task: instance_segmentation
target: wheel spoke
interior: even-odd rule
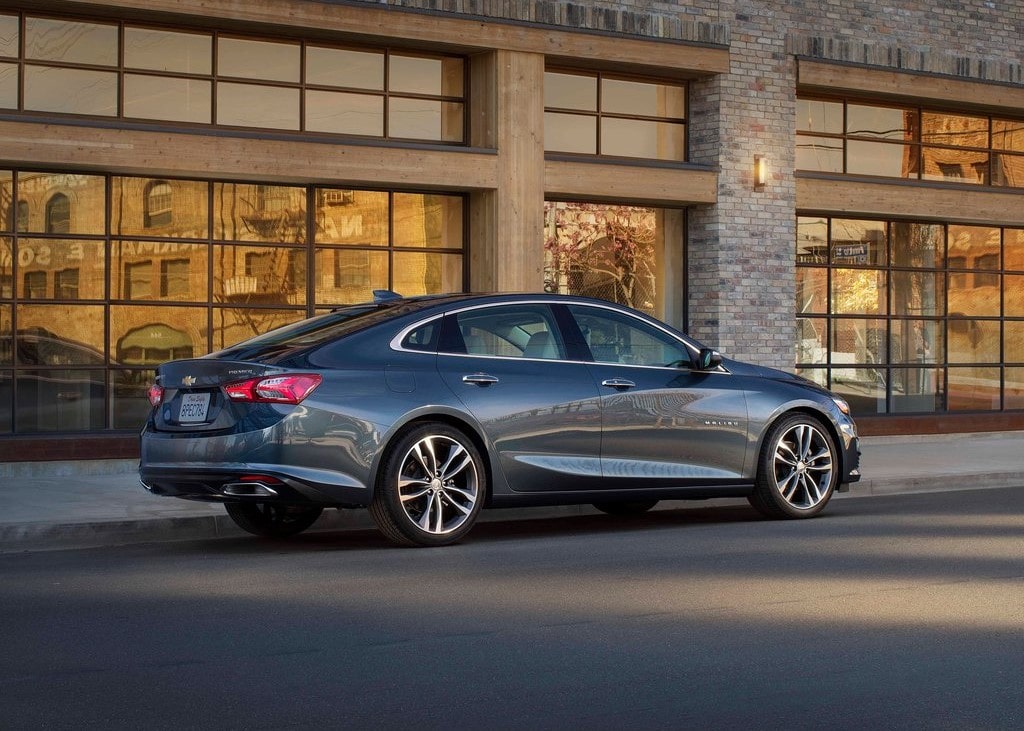
[[[447,459],[444,464],[439,470],[441,475],[442,479],[448,479],[448,475],[449,469],[454,461],[462,454],[467,454],[467,460],[471,461],[468,456],[468,454],[462,445],[456,443],[452,446]]]
[[[425,531],[429,531],[431,511],[434,506],[436,495],[436,494],[430,494],[428,498],[427,503],[417,523],[420,528]]]
[[[418,478],[399,478],[399,488],[402,489],[414,486],[424,486],[429,485],[430,481]]]
[[[403,494],[399,497],[403,503],[408,501],[418,499],[429,493],[429,488],[425,486],[425,488],[415,493]]]
[[[434,532],[438,534],[442,533],[444,529],[443,520],[444,508],[443,510],[444,503],[440,492],[436,492],[434,495],[434,502],[436,514],[436,519],[434,528]]]
[[[422,451],[422,446],[424,442],[419,442],[413,448],[412,453],[416,460],[422,468],[428,477],[432,477],[434,473]]]
[[[787,501],[791,499],[799,483],[798,473],[794,470],[779,484],[779,489],[783,496]]]
[[[471,511],[471,507],[465,507],[460,502],[454,501],[449,498],[447,503],[453,507],[464,515],[468,515]]]
[[[474,493],[463,489],[453,485],[446,485],[443,489],[448,493],[454,493],[460,496],[472,505],[475,501],[476,497]]]
[[[478,509],[479,465],[467,443],[445,434],[427,434],[412,445],[404,457],[403,466],[397,478],[397,497],[406,517],[424,533],[440,536],[453,532],[473,517]]]
[[[454,469],[448,472],[448,463],[442,471],[441,479],[445,481],[455,479],[453,478],[473,463],[472,457],[466,453],[465,459]]]

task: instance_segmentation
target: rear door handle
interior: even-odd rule
[[[477,373],[462,376],[462,382],[469,384],[473,384],[481,387],[485,387],[499,382],[499,379],[486,373]]]
[[[612,378],[610,379],[606,379],[602,381],[601,385],[605,387],[613,388],[617,390],[627,390],[631,388],[635,388],[636,384],[632,381],[622,378]]]

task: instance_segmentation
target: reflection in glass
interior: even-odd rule
[[[1000,229],[996,227],[949,225],[947,237],[948,255],[951,260],[955,257],[965,257],[967,269],[1000,269]]]
[[[841,364],[861,365],[880,364],[888,362],[886,336],[886,321],[877,319],[844,319],[833,320],[832,325],[831,360],[833,366]]]
[[[601,112],[641,116],[682,119],[685,115],[685,91],[683,86],[639,82],[604,78],[601,83]]]
[[[551,151],[584,154],[597,154],[597,117],[582,115],[545,112],[544,117],[544,132],[545,150]]]
[[[299,130],[299,89],[223,82],[218,82],[217,87],[217,123],[223,125]]]
[[[152,299],[165,301],[206,302],[209,247],[204,244],[190,244],[143,241],[112,241],[111,246],[110,287],[110,299]],[[123,276],[117,276],[117,272],[123,272]]]
[[[546,72],[544,76],[544,107],[549,108],[570,109],[597,112],[597,78],[592,76]]]
[[[103,241],[88,241],[20,238],[17,244],[17,253],[20,274],[18,296],[27,299],[103,299],[105,295],[105,249]],[[34,290],[36,281],[42,283],[42,291]],[[53,282],[53,289],[49,288],[48,282]]]
[[[825,388],[828,388],[828,372],[826,368],[796,368],[796,374]]]
[[[1024,368],[1004,368],[1004,409],[1024,409]]]
[[[605,155],[681,161],[685,159],[684,125],[680,123],[660,122],[604,117],[601,123],[601,154]]]
[[[218,40],[217,75],[269,81],[298,82],[300,78],[300,46],[296,43],[285,43],[221,37]]]
[[[892,413],[924,413],[938,411],[943,409],[940,381],[941,369],[930,367],[891,369],[892,379]]]
[[[890,362],[911,364],[918,363],[935,363],[944,357],[944,329],[941,322],[934,320],[893,320],[891,324],[892,332],[890,343]]]
[[[389,197],[386,192],[320,188],[315,190],[316,210],[316,227],[315,237],[317,242],[365,246],[387,246],[389,236]]]
[[[914,136],[914,128],[916,120],[916,110],[906,109],[847,104],[847,134],[894,140],[911,140]]]
[[[921,151],[922,159],[922,179],[977,184],[985,184],[988,173],[988,152],[928,147],[924,146]]]
[[[214,278],[214,301],[240,305],[266,304],[287,305],[304,305],[306,298],[306,253],[304,249],[283,248],[259,246],[215,246],[213,252]]]
[[[1006,320],[1003,324],[1003,362],[1012,363],[1024,363],[1024,321],[1014,320]]]
[[[304,310],[228,308],[215,308],[213,315],[213,349],[221,349],[266,332],[272,329],[303,319],[306,315]]]
[[[460,196],[395,193],[393,199],[394,210],[393,219],[393,245],[398,247],[461,248],[463,236],[462,224],[463,220],[462,204],[463,200]]]
[[[797,245],[796,250],[797,264],[827,264],[827,252],[828,220],[818,217],[798,217],[796,226],[797,234]]]
[[[831,226],[831,260],[833,264],[858,265],[885,265],[887,260],[887,246],[886,225],[885,221],[833,219]]]
[[[389,257],[387,251],[372,251],[361,249],[317,248],[315,258],[315,279],[316,285],[315,300],[318,305],[331,305],[350,304],[371,301],[373,289],[388,289]]]
[[[12,240],[7,237],[0,237],[0,299],[9,299],[13,298],[13,249]]]
[[[892,276],[892,306],[894,315],[927,316],[940,316],[945,314],[945,276],[940,272],[916,271],[893,271]]]
[[[892,240],[892,261],[894,266],[909,267],[938,268],[941,264],[944,253],[944,228],[938,224],[892,222],[890,228]]]
[[[1005,267],[1007,270],[1024,271],[1024,229],[1015,229],[1007,228],[1003,230]]]
[[[461,255],[454,254],[404,252],[395,252],[393,256],[392,289],[407,296],[463,291],[463,259]]]
[[[797,99],[797,127],[798,131],[834,134],[843,134],[843,104],[839,102],[834,102],[810,99]]]
[[[384,100],[383,96],[311,90],[306,90],[305,97],[306,129],[310,131],[382,137],[384,133]]]
[[[148,388],[155,380],[155,369],[116,369],[111,372],[111,426],[115,429],[141,429],[146,421],[151,408],[148,398]]]
[[[449,142],[461,142],[463,138],[463,107],[462,103],[443,102],[431,100],[391,97],[389,101],[388,126],[388,136],[392,138],[437,140]]]
[[[0,108],[16,109],[18,105],[18,65],[10,63],[0,63]]]
[[[245,183],[214,183],[214,238],[223,240],[272,242],[301,244],[306,241],[306,188]]]
[[[1003,313],[1005,317],[1024,317],[1024,275],[1003,275],[1004,284],[1003,289],[1004,308]]]
[[[207,239],[209,224],[208,183],[202,181],[170,180],[139,177],[114,176],[111,182],[111,230],[115,235]]]
[[[797,170],[805,170],[843,173],[843,140],[835,138],[821,137],[798,134],[796,141],[796,157],[795,164]]]
[[[948,282],[948,311],[950,315],[985,316],[1000,316],[999,274],[964,274],[958,275],[951,273]]]
[[[973,368],[951,368],[947,372],[947,409],[952,410],[1000,410],[1000,371],[999,367]]]
[[[118,63],[118,26],[112,25],[32,17],[26,17],[25,22],[25,57],[29,59],[112,66]]]
[[[803,364],[826,364],[828,355],[827,344],[827,323],[826,319],[806,318],[797,318],[797,336],[796,363]]]
[[[212,37],[208,34],[202,34],[168,31],[127,26],[124,30],[124,65],[129,68],[193,74],[210,74],[212,70]]]
[[[997,149],[1024,153],[1024,120],[1006,120],[992,119],[992,148]]]
[[[797,314],[814,313],[827,313],[827,302],[828,288],[827,281],[828,269],[821,267],[797,267],[796,272],[797,297],[796,310]]]
[[[16,372],[17,410],[14,427],[20,432],[78,431],[104,428],[105,375],[103,370],[55,369],[51,370],[25,370]]]
[[[1000,323],[996,321],[961,319],[950,319],[947,324],[947,344],[948,350],[947,363],[998,363],[1000,359]]]
[[[916,146],[876,142],[870,142],[851,139],[847,141],[847,173],[851,174],[880,176],[902,178],[916,178],[918,169],[917,160],[917,150]]]
[[[0,56],[15,57],[19,56],[19,28],[20,24],[18,15],[0,15]]]
[[[104,310],[103,306],[61,305],[37,305],[23,304],[18,307],[17,364],[29,366],[53,366],[76,365],[102,366],[105,362],[103,332]]]
[[[211,99],[211,85],[210,81],[137,74],[124,74],[124,117],[208,124],[212,122]]]
[[[204,307],[154,306],[134,305],[110,305],[110,353],[116,364],[135,366],[155,366],[174,359],[198,357],[206,353],[207,311]]]
[[[14,354],[13,337],[12,305],[8,304],[0,304],[0,366],[12,366]]]
[[[831,370],[831,383],[830,388],[833,392],[846,399],[855,416],[886,413],[886,394],[887,372],[885,368],[833,368]]]
[[[117,111],[117,74],[113,72],[26,65],[24,69],[24,106],[26,110],[102,116],[114,116]]]
[[[306,83],[310,85],[320,85],[359,89],[384,90],[384,54],[380,52],[359,51],[344,49],[306,46]]]
[[[925,111],[922,113],[921,132],[921,142],[948,146],[988,148],[988,119],[984,117],[977,117]]]
[[[832,273],[831,292],[831,313],[836,314],[887,314],[886,287],[886,273],[882,271],[855,269],[833,269]]]
[[[391,54],[389,58],[388,86],[391,92],[399,92],[440,96],[463,96],[463,59],[450,57],[444,59],[406,56]]]
[[[1020,188],[1024,186],[1024,154],[991,153],[991,184],[995,186],[1012,187]]]

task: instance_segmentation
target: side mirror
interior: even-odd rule
[[[697,370],[706,371],[716,369],[722,362],[721,354],[714,350],[709,348],[702,348],[697,357],[695,366]]]

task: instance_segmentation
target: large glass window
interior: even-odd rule
[[[802,216],[797,218],[797,327],[796,360],[799,372],[847,397],[857,414],[1016,409],[1024,408],[1019,381],[1024,355],[1024,273],[1024,233],[1020,229],[901,221],[867,220]]]
[[[550,71],[545,74],[545,149],[551,152],[681,161],[686,159],[685,119],[686,115],[686,87],[681,84],[616,78],[602,73],[586,74],[567,71]]]
[[[0,224],[0,434],[138,428],[149,408],[146,392],[156,366],[170,359],[196,357],[333,306],[370,300],[374,289],[390,288],[409,295],[461,291],[464,280],[464,204],[460,195],[258,183],[0,170],[0,196],[10,202]]]
[[[984,115],[968,114],[893,104],[871,103],[849,100],[802,97],[797,100],[796,170],[800,170],[1024,188],[1024,121]]]

